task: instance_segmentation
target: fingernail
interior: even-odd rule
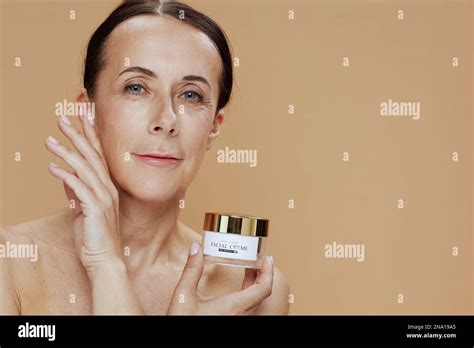
[[[58,144],[59,142],[58,140],[51,136],[49,136],[48,139],[49,142],[53,144]]]
[[[50,166],[56,168],[59,166],[53,162],[50,162]]]
[[[271,256],[269,256],[269,261],[270,265],[273,265],[273,257]]]
[[[68,118],[66,116],[62,115],[61,118],[62,122],[67,125],[69,126],[73,125],[72,124]]]
[[[190,256],[196,255],[199,250],[200,246],[198,243],[194,242],[193,242],[190,249]]]

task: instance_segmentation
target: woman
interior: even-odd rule
[[[58,122],[58,127],[73,145],[61,144],[52,136],[46,142],[46,149],[73,168],[68,171],[52,163],[49,169],[52,175],[62,181],[71,206],[43,218],[1,229],[0,243],[38,245],[39,253],[37,263],[24,259],[0,258],[0,314],[288,314],[289,289],[283,276],[268,256],[259,271],[239,268],[209,265],[204,268],[200,234],[178,221],[180,210],[179,203],[202,163],[205,152],[212,147],[224,120],[223,109],[230,97],[232,86],[232,61],[225,35],[215,22],[185,4],[174,2],[145,1],[131,2],[126,1],[110,14],[92,36],[88,46],[84,74],[84,88],[78,93],[77,102],[94,104],[94,113],[81,117],[82,133],[63,115]]]

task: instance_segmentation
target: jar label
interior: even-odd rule
[[[215,232],[209,231],[205,231],[203,246],[203,252],[205,255],[235,259],[246,260],[257,260],[257,254],[259,237],[237,235],[237,234]]]

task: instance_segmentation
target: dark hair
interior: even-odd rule
[[[227,104],[230,98],[233,84],[233,72],[232,68],[233,64],[228,42],[224,32],[215,21],[186,4],[177,1],[155,0],[143,0],[139,1],[124,0],[105,20],[96,30],[89,41],[87,51],[84,67],[83,83],[91,98],[94,94],[98,75],[105,63],[104,50],[105,44],[108,37],[115,27],[126,20],[134,16],[147,14],[156,15],[168,15],[185,22],[207,35],[217,48],[223,64],[223,69],[219,81],[219,94],[216,112]]]

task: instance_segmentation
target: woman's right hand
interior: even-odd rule
[[[271,257],[266,257],[261,268],[258,271],[254,269],[245,269],[245,278],[243,279],[242,290],[209,299],[202,298],[197,292],[198,284],[203,272],[204,264],[202,249],[198,243],[194,243],[191,247],[187,262],[185,266],[180,280],[174,291],[168,311],[168,315],[203,315],[207,314],[214,315],[252,315],[261,303],[272,294],[274,269]]]
[[[83,133],[73,126],[68,118],[61,116],[58,125],[63,134],[71,141],[77,151],[73,151],[53,138],[48,138],[47,145],[48,150],[63,160],[73,169],[73,174],[51,163],[50,171],[54,176],[63,181],[66,194],[70,202],[74,200],[75,207],[74,234],[77,252],[80,259],[89,276],[103,266],[109,268],[111,264],[116,264],[122,262],[121,247],[118,222],[118,192],[111,179],[100,142],[93,122],[89,124],[90,116],[82,116],[81,120]]]
[[[70,165],[74,172],[72,173],[54,165],[50,165],[50,172],[56,177],[63,181],[67,197],[75,201],[74,237],[78,255],[88,275],[92,291],[92,314],[143,314],[143,309],[135,294],[122,258],[119,228],[119,210],[118,192],[111,179],[104,155],[94,124],[89,122],[88,116],[83,116],[81,121],[84,134],[74,127],[65,117],[59,121],[59,127],[72,143],[78,152],[73,151],[53,139],[47,141],[47,148]]]

